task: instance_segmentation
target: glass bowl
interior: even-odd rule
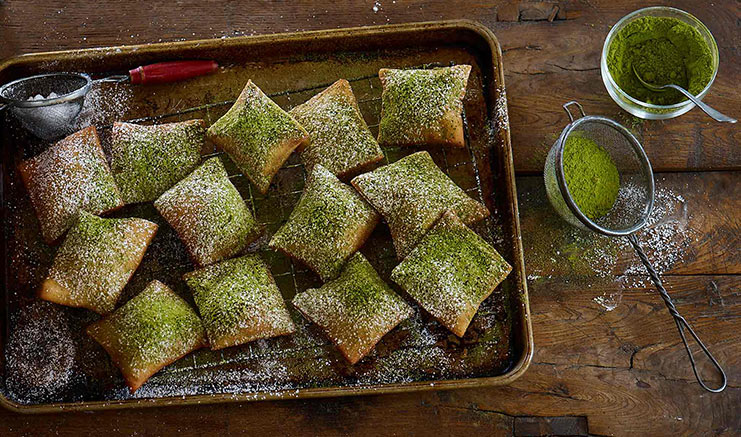
[[[717,74],[719,59],[718,49],[715,39],[705,25],[694,16],[682,10],[670,7],[659,6],[640,9],[625,16],[615,24],[605,39],[601,56],[600,67],[602,80],[610,96],[620,107],[639,118],[657,120],[674,118],[691,110],[695,105],[689,100],[670,105],[657,105],[643,102],[630,96],[619,87],[611,76],[607,66],[607,56],[609,47],[616,34],[629,23],[639,18],[647,16],[674,18],[688,24],[697,30],[705,40],[711,52],[713,67],[713,73],[709,82],[696,97],[701,99],[706,95],[713,83]]]

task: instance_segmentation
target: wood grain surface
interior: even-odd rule
[[[739,248],[741,193],[739,182],[741,130],[735,125],[716,124],[696,109],[673,121],[641,121],[620,110],[606,94],[599,72],[600,50],[611,25],[631,11],[651,4],[670,4],[693,13],[709,27],[718,42],[721,60],[718,76],[705,101],[737,118],[741,113],[741,14],[737,0],[722,0],[707,4],[690,0],[650,2],[635,0],[531,1],[398,0],[354,1],[233,2],[196,0],[172,2],[101,1],[93,2],[55,0],[39,2],[0,0],[0,58],[24,53],[90,47],[212,38],[378,24],[463,18],[476,19],[494,30],[502,46],[518,186],[536,349],[532,365],[526,375],[509,387],[304,401],[287,401],[36,416],[24,416],[0,410],[0,435],[86,434],[141,435],[265,434],[270,435],[457,435],[738,435],[741,428],[741,258]],[[589,113],[610,116],[633,130],[643,142],[656,172],[661,203],[656,223],[642,236],[680,310],[724,365],[730,385],[723,394],[708,394],[698,387],[670,316],[625,244],[579,233],[566,227],[548,206],[540,175],[546,153],[567,120],[560,105],[571,99],[578,99]]]

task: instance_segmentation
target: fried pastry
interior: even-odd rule
[[[228,178],[225,168],[217,156],[206,161],[189,175],[167,191],[154,202],[154,206],[176,231],[188,250],[193,262],[200,267],[238,254],[259,236],[259,227],[252,214],[237,190]]]
[[[472,199],[446,175],[439,169],[427,152],[423,151],[407,156],[391,164],[354,178],[351,183],[381,214],[389,225],[398,257],[402,259],[408,254],[426,232],[446,209],[451,209],[468,225],[489,216],[489,212],[483,204]]]
[[[110,315],[88,326],[86,332],[105,349],[121,372],[132,393],[142,386],[150,377],[163,368],[190,353],[207,345],[204,327],[198,315],[191,306],[168,287],[155,279],[140,293]]]
[[[208,137],[226,152],[262,194],[266,193],[274,176],[293,151],[300,145],[308,140],[308,134],[298,122],[268,97],[250,80],[234,104],[227,113],[214,123],[208,130]]]
[[[309,175],[302,195],[287,221],[274,235],[269,244],[271,248],[279,250],[301,261],[317,273],[325,281],[332,279],[338,275],[344,263],[366,240],[378,222],[380,218],[373,208],[351,187],[343,183],[328,170],[318,163]]]
[[[106,314],[113,310],[121,292],[140,263],[149,244],[157,229],[157,225],[144,219],[134,218],[112,219],[101,218],[83,211],[79,215],[78,222],[71,228],[56,255],[47,277],[42,284],[39,294],[40,298],[63,305],[90,309],[100,314]]]
[[[197,167],[200,161],[205,137],[205,122],[201,119],[149,126],[115,122],[112,130],[111,169],[117,185],[121,191],[125,203],[151,202]]]
[[[496,250],[478,235],[467,227],[452,211],[448,210],[424,237],[416,248],[392,271],[391,279],[400,286],[428,312],[458,337],[462,337],[480,305],[506,277],[511,270],[511,266],[502,258]]]
[[[95,128],[91,126],[74,133],[61,140],[37,156],[20,163],[18,168],[22,179],[28,191],[39,221],[44,239],[49,245],[58,240],[76,221],[81,210],[97,215],[123,206],[123,200],[109,168]]]
[[[193,292],[194,299],[202,317],[211,348],[216,350],[257,340],[293,333],[295,329],[280,292],[267,266],[258,254],[250,254],[242,257],[228,260],[185,274],[184,279]]]
[[[413,309],[383,281],[362,254],[356,253],[347,262],[338,278],[327,283],[316,289],[309,289],[293,298],[293,305],[307,318],[321,327],[347,360],[353,365],[370,352],[379,340],[402,321],[412,315]]]
[[[469,64],[442,68],[402,70],[392,69],[381,69],[378,74],[383,87],[382,96],[382,107],[378,142],[384,146],[421,146],[438,145],[456,147],[465,147],[462,113],[463,103],[468,79],[471,69]]]
[[[307,169],[311,169],[315,164],[320,164],[341,179],[354,175],[371,165],[383,159],[383,153],[364,120],[348,81],[342,78],[303,104],[288,111],[309,133],[310,141],[301,152],[302,161]]]

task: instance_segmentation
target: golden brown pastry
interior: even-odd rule
[[[148,126],[115,122],[112,130],[111,169],[126,204],[153,201],[196,168],[201,160],[201,152],[204,146],[205,134],[205,121],[199,119],[180,122]]]
[[[489,212],[483,204],[472,199],[446,175],[439,169],[427,152],[423,151],[407,156],[391,164],[354,178],[351,183],[381,214],[389,225],[398,257],[402,259],[408,254],[426,232],[446,209],[451,209],[468,225],[489,216]]]
[[[194,299],[204,323],[212,350],[216,350],[257,340],[293,333],[295,329],[280,292],[267,266],[258,254],[250,254],[242,257],[228,260],[185,274],[184,279],[193,292]]]
[[[392,271],[391,279],[400,286],[428,312],[457,336],[462,337],[480,305],[509,274],[511,267],[492,246],[471,230],[451,211],[446,211],[435,225],[424,237],[416,248]]]
[[[353,365],[370,352],[379,340],[401,322],[413,314],[412,308],[389,287],[378,275],[362,254],[356,253],[347,262],[338,278],[328,282],[316,289],[309,289],[293,298],[293,305],[307,318],[321,327],[349,362]]]
[[[266,193],[274,176],[293,151],[300,145],[308,140],[308,134],[298,122],[268,97],[250,80],[234,104],[227,113],[214,123],[208,130],[208,137],[225,151],[262,194]]]
[[[379,216],[371,206],[351,187],[343,183],[335,176],[321,165],[317,164],[309,175],[302,195],[287,221],[273,236],[269,244],[271,248],[277,249],[300,260],[317,273],[324,281],[332,279],[338,275],[345,261],[362,246],[379,221]]]
[[[348,80],[340,79],[329,87],[302,104],[288,111],[309,133],[310,141],[301,152],[301,157],[306,168],[310,170],[315,164],[320,164],[341,179],[354,175],[373,164],[383,159],[384,155],[364,120]]]
[[[42,284],[39,295],[43,299],[67,306],[88,308],[102,315],[113,311],[121,292],[140,263],[149,244],[157,229],[157,225],[146,220],[137,218],[109,219],[101,218],[83,211],[79,216],[78,222],[69,231],[58,251],[46,279]]]
[[[468,78],[471,70],[471,65],[457,65],[443,68],[402,70],[392,69],[380,69],[379,76],[383,87],[382,98],[382,109],[378,142],[383,146],[423,146],[438,145],[456,147],[465,147],[462,113]]]
[[[195,350],[207,345],[204,327],[199,317],[190,305],[165,285],[155,279],[144,290],[110,315],[88,326],[87,333],[105,349],[121,372],[132,393],[142,386],[150,377],[163,368]]]
[[[222,162],[217,156],[206,161],[189,175],[167,191],[155,201],[154,205],[160,213],[176,231],[186,247],[194,263],[201,267],[235,255],[241,252],[259,236],[260,229],[252,214],[237,190],[230,181]]]
[[[23,181],[28,191],[39,221],[44,239],[49,245],[58,240],[76,221],[80,211],[86,211],[96,215],[119,208],[123,205],[123,200],[109,168],[95,128],[91,126],[74,133],[58,142],[37,156],[20,163],[18,168]]]

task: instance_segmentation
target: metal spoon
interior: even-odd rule
[[[633,71],[636,77],[643,86],[655,92],[662,92],[666,91],[670,88],[678,91],[684,95],[708,115],[717,121],[721,122],[736,123],[738,120],[725,115],[709,106],[691,94],[690,92],[679,86],[674,84],[656,85],[646,82],[639,74],[633,65]]]

